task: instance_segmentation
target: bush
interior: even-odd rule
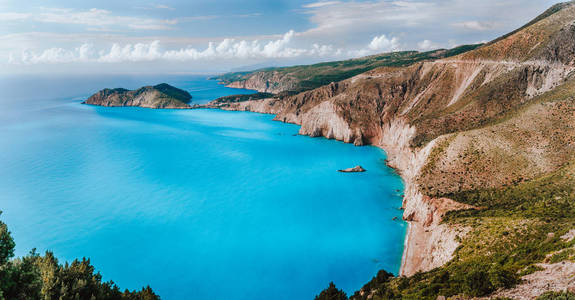
[[[484,268],[480,267],[478,268],[473,268],[469,273],[464,276],[464,292],[468,295],[476,297],[485,296],[491,293],[494,289],[494,288],[489,279],[489,274]]]
[[[505,269],[499,264],[494,264],[491,268],[488,275],[490,283],[495,289],[502,288],[509,288],[515,285],[518,281],[517,275],[513,272],[509,270]]]
[[[537,300],[575,300],[575,294],[568,292],[546,292],[537,298]]]

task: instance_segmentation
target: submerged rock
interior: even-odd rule
[[[358,165],[358,166],[351,168],[344,169],[340,170],[338,170],[338,172],[351,173],[360,172],[364,172],[366,171],[363,167]]]

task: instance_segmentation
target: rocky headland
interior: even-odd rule
[[[123,106],[133,106],[160,109],[158,108],[173,109],[180,109],[191,108],[190,103],[192,96],[186,91],[174,87],[165,83],[152,86],[147,86],[134,90],[129,90],[121,88],[109,89],[104,89],[96,93],[83,102],[83,104],[118,107]]]

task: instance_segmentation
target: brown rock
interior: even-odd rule
[[[366,170],[362,167],[358,165],[358,166],[351,168],[344,169],[340,170],[338,170],[338,172],[351,173],[361,172],[365,172]]]

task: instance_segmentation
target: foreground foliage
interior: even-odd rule
[[[102,277],[91,264],[89,259],[75,260],[71,263],[60,264],[52,252],[46,252],[44,256],[39,255],[34,249],[25,257],[13,259],[15,244],[5,223],[0,221],[0,300],[30,300],[41,299],[46,300],[57,299],[62,300],[73,299],[77,300],[84,299],[136,300],[155,300],[159,298],[149,286],[139,291],[120,291],[119,287],[112,282],[102,282]]]
[[[346,293],[336,288],[334,283],[330,281],[328,288],[322,291],[319,295],[315,297],[315,300],[346,300],[348,299]]]

